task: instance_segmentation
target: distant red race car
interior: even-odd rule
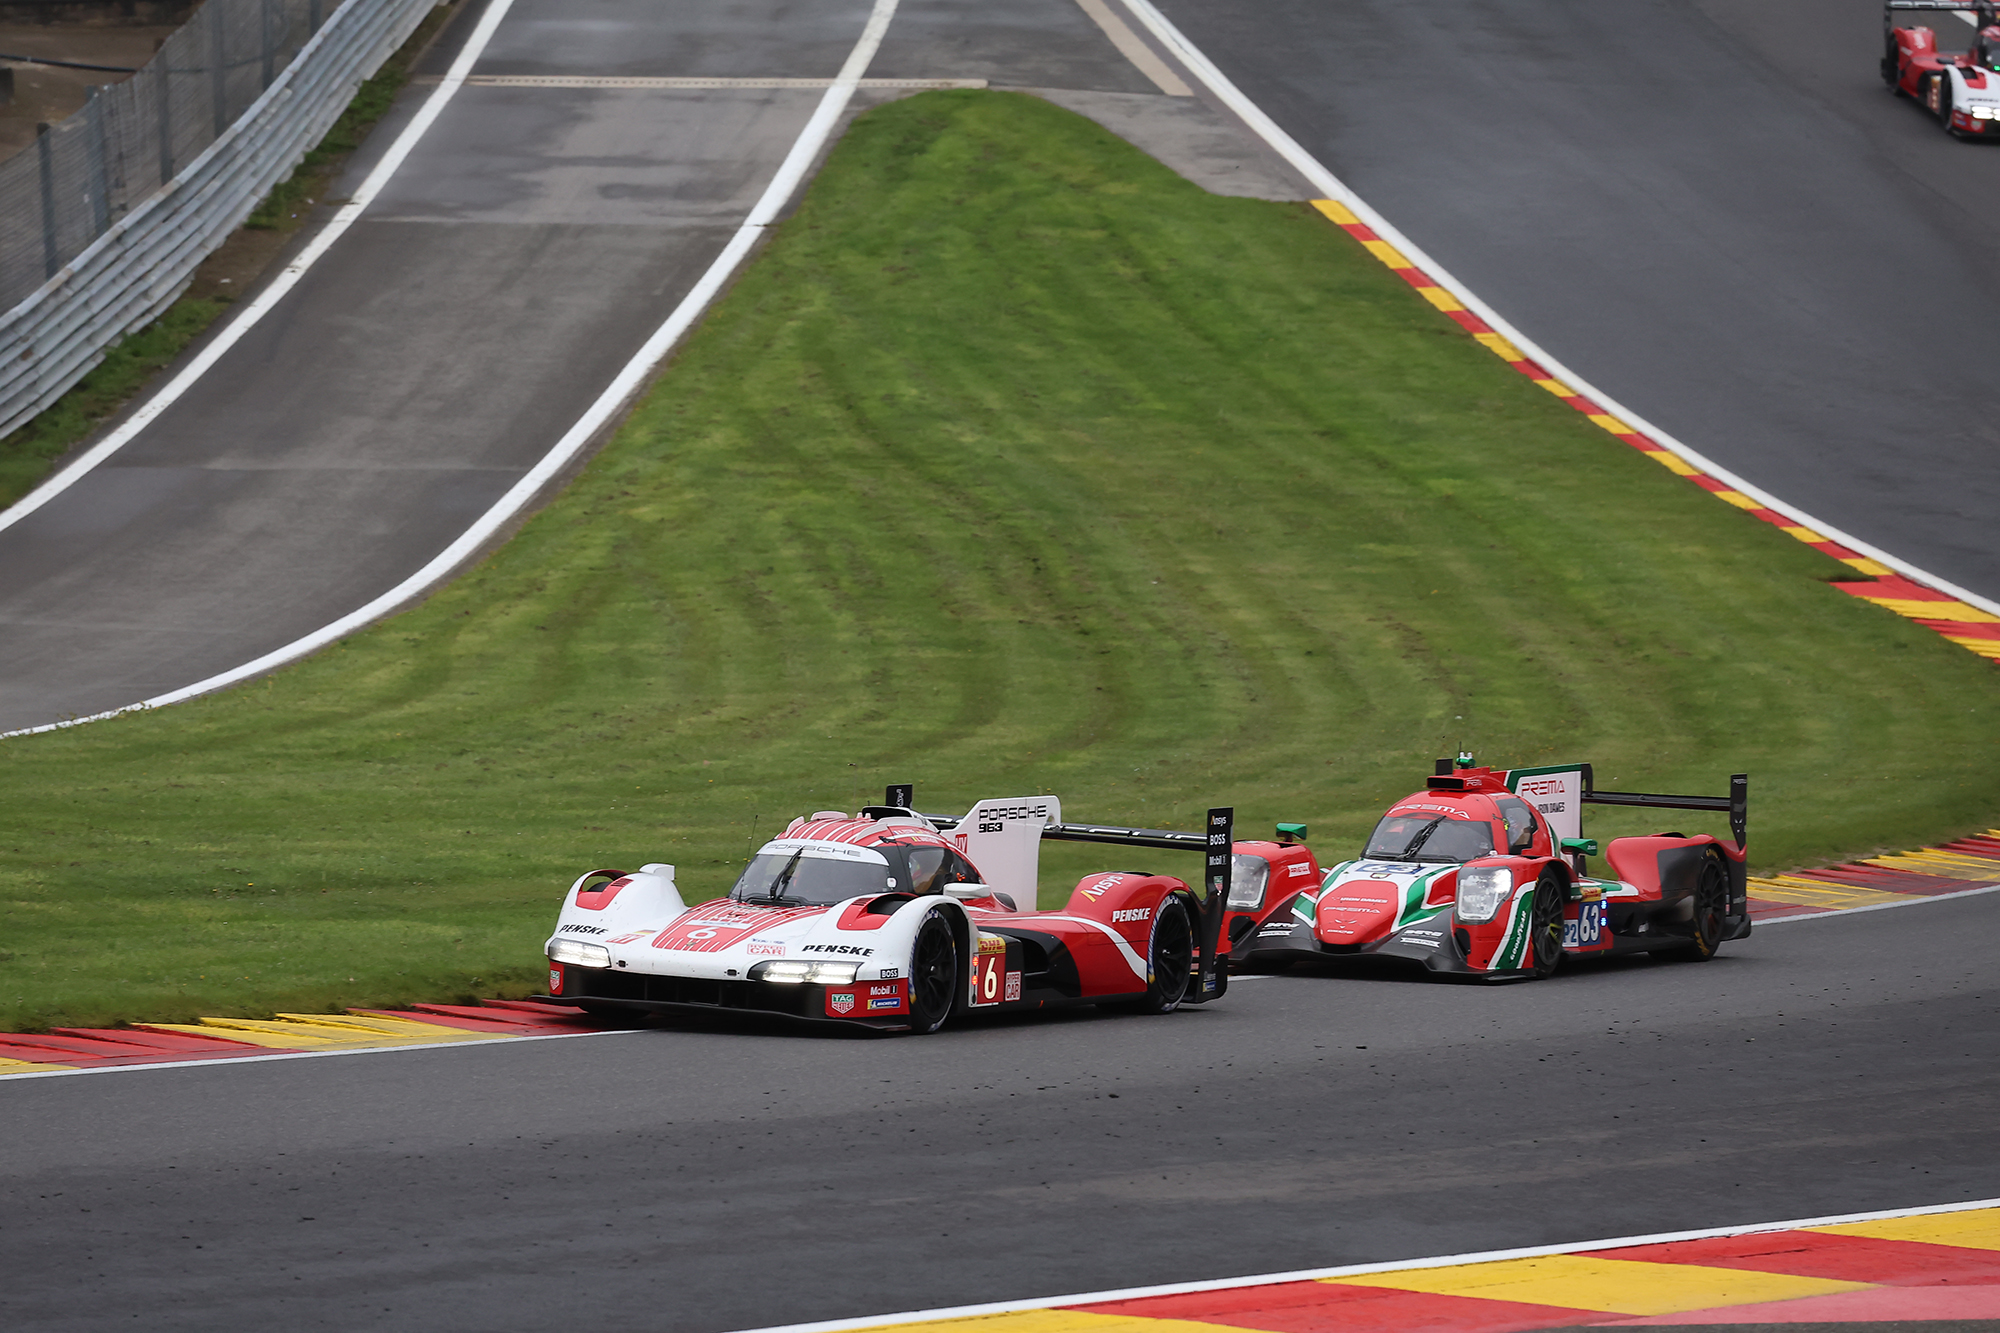
[[[1917,99],[1953,137],[2000,137],[2000,20],[1992,0],[1977,0],[1970,4],[1955,0],[1886,0],[1884,12],[1884,51],[1880,67],[1881,76],[1894,92]],[[1937,32],[1929,26],[1898,27],[1894,20],[1898,11],[1946,11],[1960,16],[1972,14],[1976,27],[1968,50],[1940,51]]]
[[[738,1010],[920,1033],[932,1032],[956,1015],[1084,1004],[1158,1013],[1219,998],[1228,985],[1220,934],[1231,869],[1231,810],[1212,809],[1202,833],[1063,823],[1055,796],[981,800],[963,817],[926,816],[913,811],[909,786],[890,787],[884,805],[803,815],[755,854],[726,897],[687,904],[668,864],[650,864],[635,872],[593,870],[572,884],[547,945],[550,999],[592,1010]],[[1200,891],[1178,878],[1131,870],[1088,875],[1059,911],[1036,910],[1038,848],[1045,838],[1204,853],[1207,872]]]
[[[1562,959],[1648,951],[1698,961],[1751,932],[1746,893],[1747,776],[1732,776],[1728,796],[1679,796],[1597,791],[1588,763],[1500,771],[1442,760],[1425,788],[1397,802],[1383,815],[1361,856],[1317,874],[1293,869],[1316,866],[1303,844],[1236,844],[1268,863],[1265,881],[1284,886],[1250,911],[1244,886],[1259,877],[1238,854],[1234,882],[1245,912],[1231,912],[1231,965],[1253,969],[1318,957],[1378,954],[1412,960],[1435,972],[1496,979],[1548,976]],[[1614,878],[1590,877],[1584,860],[1599,846],[1580,836],[1580,807],[1585,804],[1712,811],[1728,815],[1733,840],[1677,832],[1613,839],[1606,850]]]

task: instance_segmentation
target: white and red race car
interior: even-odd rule
[[[1884,51],[1880,68],[1882,78],[1896,94],[1912,97],[1925,107],[1953,137],[2000,137],[2000,17],[1992,0],[1886,0],[1884,10]],[[1927,26],[1898,27],[1894,21],[1897,13],[1907,11],[1943,11],[1967,20],[1975,28],[1969,49],[1956,52],[1940,51],[1936,30]]]
[[[902,785],[857,815],[825,810],[798,819],[754,855],[727,896],[690,906],[681,898],[673,865],[648,864],[636,872],[594,870],[573,883],[548,942],[549,999],[592,1010],[738,1010],[928,1034],[958,1015],[1094,1003],[1154,1014],[1220,997],[1228,984],[1219,935],[1229,888],[1232,811],[1212,809],[1201,833],[1064,824],[1055,796],[981,800],[963,818],[924,816],[911,809],[911,788]],[[1201,892],[1180,879],[1143,871],[1098,872],[1079,882],[1061,911],[1035,911],[1039,849],[1045,839],[1205,852],[1208,872]]]

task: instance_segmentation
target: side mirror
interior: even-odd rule
[[[1308,832],[1308,826],[1303,823],[1277,823],[1276,828],[1277,841],[1287,845],[1297,842],[1305,842]]]
[[[1599,844],[1595,839],[1573,838],[1565,838],[1560,840],[1560,850],[1566,854],[1599,855]]]

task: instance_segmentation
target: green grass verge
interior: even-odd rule
[[[812,807],[855,808],[891,779],[916,781],[924,808],[957,810],[978,796],[1056,791],[1076,817],[1189,827],[1209,803],[1233,802],[1247,828],[1306,819],[1324,856],[1342,853],[1444,753],[1518,764],[1588,759],[1606,787],[1718,790],[1731,770],[1753,773],[1753,859],[1763,870],[1911,844],[1999,822],[1986,774],[1996,735],[1992,666],[1823,583],[1847,571],[1621,447],[1505,367],[1308,208],[1208,196],[1089,123],[1027,96],[951,91],[897,101],[859,119],[803,202],[588,471],[502,551],[424,605],[275,677],[166,711],[0,744],[1,1027],[391,1003],[532,989],[558,891],[582,869],[672,860],[690,891],[721,890],[754,839]],[[1108,864],[1103,849],[1057,848],[1045,859],[1044,901],[1059,900],[1065,876]],[[1172,855],[1111,853],[1110,861],[1173,871]]]
[[[41,482],[62,458],[149,385],[155,376],[213,324],[234,302],[226,296],[186,295],[176,301],[160,318],[108,348],[104,360],[59,399],[26,424],[0,438],[0,509],[15,503]],[[300,225],[299,212],[323,195],[333,176],[386,112],[408,78],[411,64],[454,10],[442,6],[432,12],[412,35],[359,90],[331,129],[291,173],[253,211],[243,225],[251,231],[293,232]]]

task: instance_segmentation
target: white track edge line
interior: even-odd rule
[[[48,732],[176,703],[220,689],[300,659],[425,595],[531,504],[538,493],[579,455],[592,438],[610,424],[729,281],[762,234],[788,202],[832,132],[886,32],[900,0],[877,0],[862,36],[757,203],[702,278],[561,439],[477,521],[418,571],[355,611],[250,662],[189,685],[125,707],[1,733],[0,739]],[[377,188],[415,141],[414,133],[440,110],[445,92],[460,85],[478,50],[470,42],[439,91],[368,180]],[[220,339],[161,393],[178,395],[228,347]],[[138,431],[138,418],[73,466],[78,476]],[[331,226],[286,272],[302,271],[338,235]],[[513,0],[496,0],[473,40],[482,44]],[[362,207],[366,184],[341,215]],[[230,343],[241,333],[232,325]],[[157,399],[141,412],[153,412]]]
[[[1868,558],[1990,614],[2000,615],[2000,602],[1976,594],[1820,520],[1719,465],[1602,392],[1530,340],[1413,243],[1293,139],[1240,90],[1148,0],[1122,0],[1140,22],[1200,80],[1326,197],[1344,204],[1369,227],[1492,328],[1554,376],[1701,471],[1776,512]]]
[[[0,514],[0,530],[4,530],[52,500],[125,445],[179,399],[298,283],[305,273],[358,219],[456,94],[514,0],[493,0],[446,75],[352,196],[283,270],[207,344],[181,371],[100,442]]]
[[[1606,1239],[1578,1243],[1509,1249],[1399,1261],[1341,1266],[1244,1277],[1158,1285],[1059,1296],[1023,1301],[986,1303],[870,1317],[769,1326],[736,1333],[831,1333],[949,1319],[959,1319],[1107,1302],[1409,1270],[1446,1267],[1787,1230],[1945,1214],[2000,1206],[2000,1198],[1936,1205]]]
[[[1855,914],[1894,909],[2000,892],[2000,883],[1937,894],[1907,894],[1902,901],[1877,903],[1847,908],[1835,908],[1753,921],[1753,930],[1793,922],[1850,916]]]
[[[393,1045],[271,1052],[267,1054],[238,1056],[221,1053],[207,1058],[0,1073],[0,1082],[76,1075],[139,1072],[162,1069],[233,1065],[337,1056],[476,1047],[571,1038],[622,1035],[646,1029],[615,1028],[573,1032],[532,1034],[511,1036],[495,1034],[468,1039],[449,1039],[400,1043]]]

